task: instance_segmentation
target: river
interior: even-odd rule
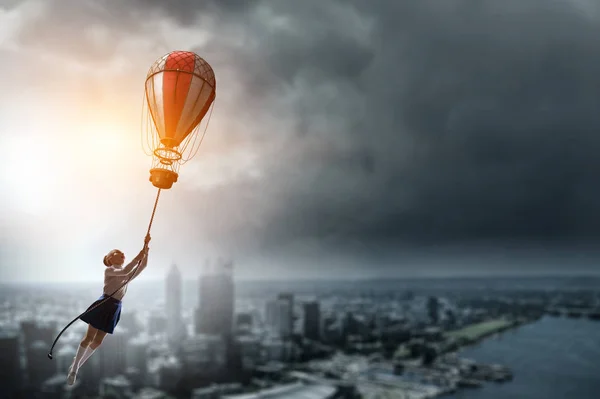
[[[544,317],[538,321],[504,333],[496,338],[487,339],[475,346],[463,349],[460,355],[484,363],[496,363],[508,366],[514,372],[514,380],[504,383],[486,383],[482,388],[463,390],[451,395],[444,396],[445,399],[600,399],[600,322],[584,318],[578,319]]]

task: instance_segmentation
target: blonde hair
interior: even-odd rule
[[[108,259],[109,258],[115,254],[118,253],[122,253],[121,251],[117,249],[112,249],[108,254],[104,256],[103,260],[103,264],[106,266],[111,266]]]

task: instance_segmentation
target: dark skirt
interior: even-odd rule
[[[92,309],[107,298],[108,298],[103,304],[90,311],[85,313],[80,319],[91,326],[101,331],[111,334],[113,334],[114,330],[120,319],[122,306],[122,302],[105,294],[103,294],[100,298],[93,303],[87,310]]]

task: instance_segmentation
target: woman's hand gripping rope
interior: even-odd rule
[[[149,249],[148,245],[151,239],[151,237],[149,233],[148,233],[145,238],[144,241],[144,245],[143,250],[146,255],[147,255]]]

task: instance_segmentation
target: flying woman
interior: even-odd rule
[[[67,381],[69,385],[74,384],[79,369],[101,344],[107,333],[111,335],[120,319],[122,307],[122,301],[127,289],[127,285],[117,289],[122,285],[138,276],[147,266],[150,236],[147,235],[144,242],[144,247],[136,257],[127,265],[123,267],[125,256],[122,251],[116,249],[109,252],[104,258],[103,262],[105,266],[103,295],[90,306],[88,310],[107,298],[106,302],[81,316],[80,319],[88,324],[88,330],[81,342],[72,364],[69,369]]]

